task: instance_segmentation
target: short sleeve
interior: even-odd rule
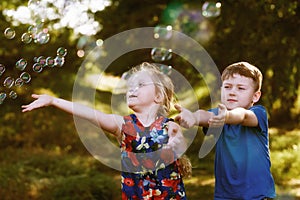
[[[268,131],[268,122],[267,113],[265,107],[260,105],[256,105],[252,107],[249,110],[253,111],[255,114],[257,118],[258,122],[258,126],[261,130],[262,131],[265,133],[269,132]]]

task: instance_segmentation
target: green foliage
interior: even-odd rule
[[[68,154],[64,154],[47,151],[40,149],[27,149],[17,150],[8,148],[0,154],[1,163],[0,176],[0,189],[1,199],[5,200],[14,199],[37,199],[41,200],[60,199],[64,200],[69,199],[118,199],[120,193],[112,192],[110,191],[120,190],[118,181],[114,181],[109,174],[111,170],[101,167],[100,163],[88,156],[81,156]]]

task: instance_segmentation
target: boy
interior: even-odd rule
[[[253,105],[259,101],[261,94],[262,74],[258,68],[246,62],[238,62],[227,67],[223,72],[221,77],[222,81],[221,92],[221,104],[216,108],[210,109],[209,111],[199,110],[193,113],[190,111],[177,105],[175,107],[180,113],[175,119],[184,127],[189,128],[195,125],[202,126],[205,133],[208,127],[218,127],[223,126],[221,134],[216,144],[215,165],[215,189],[214,200],[238,200],[258,200],[275,198],[275,190],[274,181],[270,171],[270,161],[268,135],[268,122],[266,110],[262,105]]]

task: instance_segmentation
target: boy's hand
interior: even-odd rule
[[[224,125],[225,123],[226,118],[228,111],[225,105],[223,104],[219,104],[218,106],[219,110],[218,111],[218,115],[216,115],[209,119],[208,123],[210,127],[219,127]]]
[[[175,107],[175,109],[180,112],[175,118],[175,122],[176,120],[182,127],[186,128],[190,128],[196,124],[196,120],[194,114],[190,111],[189,110],[184,108],[177,104],[173,106]]]
[[[45,94],[42,95],[32,94],[32,97],[37,100],[35,100],[29,104],[27,105],[22,105],[23,110],[21,111],[24,112],[31,111],[31,110],[51,105],[52,101],[53,101],[53,97]]]

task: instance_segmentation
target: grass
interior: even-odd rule
[[[6,147],[0,150],[0,195],[2,200],[12,200],[16,199],[29,200],[66,200],[70,199],[75,200],[88,200],[99,199],[103,200],[107,199],[114,200],[120,199],[120,172],[109,168],[103,165],[84,150],[84,147],[80,150],[72,152],[59,148],[21,147],[23,148],[11,147]],[[271,169],[276,183],[277,199],[288,200],[300,200],[300,142],[299,138],[300,130],[294,130],[288,131],[281,129],[272,128],[270,131],[270,141],[272,168]],[[214,183],[213,166],[214,152],[209,153],[205,158],[199,159],[194,152],[197,152],[201,138],[197,137],[187,152],[193,163],[193,177],[185,179],[186,193],[190,200],[202,200],[213,199]]]

